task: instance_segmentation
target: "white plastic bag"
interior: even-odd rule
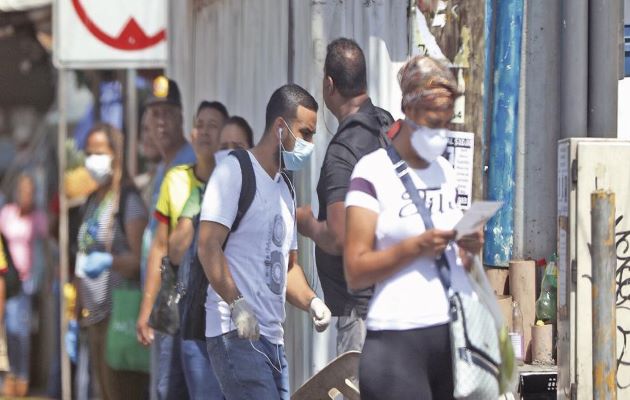
[[[487,277],[479,256],[475,254],[472,258],[472,265],[469,272],[469,278],[472,288],[476,293],[479,299],[489,310],[494,320],[499,336],[502,364],[500,368],[500,375],[499,384],[502,394],[515,392],[517,388],[518,376],[513,349],[508,336],[508,328],[505,322],[494,292]]]

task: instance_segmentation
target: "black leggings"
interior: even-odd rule
[[[440,400],[453,398],[452,364],[448,324],[431,327],[400,331],[368,331],[360,361],[359,381],[362,400]]]

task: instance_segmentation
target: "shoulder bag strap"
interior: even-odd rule
[[[420,197],[417,189],[410,175],[410,171],[407,164],[400,156],[392,144],[387,149],[387,153],[394,166],[396,174],[403,184],[422,219],[426,230],[434,228],[430,212],[427,208],[424,201]],[[451,282],[450,265],[444,251],[435,261],[438,269],[438,275],[445,290],[448,292],[451,287]]]

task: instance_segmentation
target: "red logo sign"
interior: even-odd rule
[[[166,30],[162,29],[154,35],[148,36],[133,17],[130,17],[118,37],[112,37],[101,29],[94,20],[90,18],[85,9],[79,0],[72,0],[72,4],[78,16],[90,33],[100,41],[116,49],[127,51],[131,51],[142,50],[154,46],[166,38]]]

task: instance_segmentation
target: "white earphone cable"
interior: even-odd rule
[[[277,368],[269,357],[263,352],[256,348],[251,340],[249,340],[250,344],[254,350],[264,356],[269,362],[272,368],[276,371],[281,374],[283,373],[283,369],[282,364],[279,357],[279,346],[281,345],[276,344],[276,350],[278,362],[280,369]]]

